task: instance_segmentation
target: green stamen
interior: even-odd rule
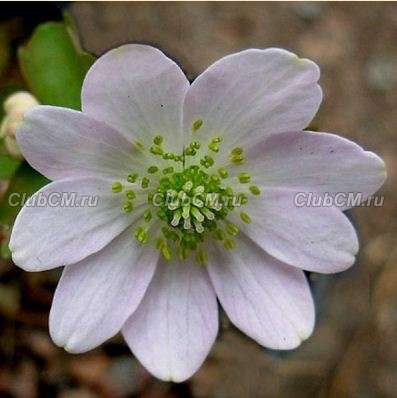
[[[148,187],[150,183],[150,179],[146,177],[143,177],[141,183],[141,187],[144,189],[148,188]]]
[[[126,190],[126,195],[127,199],[131,200],[135,199],[136,195],[134,191],[132,190],[128,190],[127,192]]]
[[[155,155],[163,155],[163,149],[158,146],[153,146],[150,148],[150,152]]]
[[[131,183],[135,183],[138,177],[138,174],[136,173],[131,173],[133,174],[129,174],[127,177],[127,181]]]
[[[194,121],[192,127],[193,132],[195,132],[201,128],[203,124],[203,120],[201,119],[197,119],[199,120]]]
[[[150,210],[148,209],[146,210],[145,211],[143,215],[144,219],[146,222],[150,222],[152,218],[152,214]]]
[[[245,212],[241,212],[240,215],[241,220],[245,223],[247,224],[251,223],[251,219],[249,215]]]
[[[164,169],[163,170],[163,174],[170,174],[174,172],[174,168],[172,167],[168,167]]]
[[[156,145],[161,145],[163,141],[163,137],[160,135],[158,135],[154,137],[153,142]]]
[[[232,223],[228,223],[230,224],[227,224],[226,229],[227,233],[233,236],[235,236],[239,233],[239,229],[238,226]]]
[[[228,176],[228,172],[225,168],[221,167],[223,168],[218,169],[218,173],[222,179],[226,179]]]
[[[224,245],[226,249],[231,250],[235,248],[236,244],[237,243],[233,240],[231,239],[227,239],[224,241]]]
[[[251,178],[250,174],[249,174],[245,172],[238,174],[238,178],[239,182],[243,184],[248,183],[251,181]]]
[[[122,186],[121,182],[114,182],[111,187],[112,192],[116,193],[120,193],[123,189],[123,184]]]
[[[250,186],[249,189],[252,194],[257,196],[260,195],[261,192],[259,187],[254,185],[252,186]]]
[[[133,206],[132,202],[128,201],[126,201],[123,206],[123,211],[126,213],[131,213],[133,210]]]

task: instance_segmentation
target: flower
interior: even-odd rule
[[[121,331],[132,352],[153,375],[161,379],[179,382],[188,378],[199,368],[210,350],[218,331],[217,297],[234,325],[260,344],[273,349],[293,349],[310,336],[314,325],[314,305],[304,270],[329,274],[344,270],[353,264],[358,247],[356,232],[339,207],[298,207],[293,203],[296,192],[332,193],[359,192],[369,197],[385,180],[385,166],[380,158],[349,141],[332,134],[303,131],[315,115],[323,96],[318,83],[319,69],[314,63],[281,49],[249,50],[227,56],[212,65],[190,85],[180,68],[156,48],[142,45],[126,45],[102,55],[87,73],[82,90],[82,112],[49,106],[40,106],[28,113],[16,136],[24,156],[33,167],[54,181],[35,194],[47,197],[54,193],[73,192],[81,196],[94,195],[99,198],[97,206],[25,206],[16,219],[10,242],[14,262],[26,271],[39,271],[61,266],[65,267],[54,297],[49,320],[50,333],[55,343],[74,354],[90,350]]]
[[[39,104],[35,97],[31,93],[20,91],[10,95],[4,102],[4,106],[5,116],[0,126],[0,138],[3,138],[6,149],[11,156],[17,159],[23,159],[22,155],[18,146],[15,136],[17,129],[22,122],[25,113],[30,109]]]

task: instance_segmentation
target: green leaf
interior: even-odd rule
[[[82,51],[68,19],[67,23],[61,22],[48,22],[38,26],[26,46],[19,48],[18,54],[21,70],[29,88],[41,103],[78,109],[82,108],[80,99],[82,83],[87,71],[94,61],[94,56]]]
[[[21,163],[21,161],[13,158],[8,154],[7,153],[2,140],[0,142],[0,180],[6,180],[12,178]]]
[[[25,161],[18,169],[11,181],[7,191],[4,196],[0,204],[0,225],[6,226],[10,226],[19,211],[26,200],[34,193],[50,181],[34,170]]]

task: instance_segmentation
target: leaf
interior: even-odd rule
[[[94,61],[94,56],[82,51],[68,19],[67,24],[63,22],[48,22],[38,26],[26,46],[18,48],[18,54],[21,70],[29,88],[41,103],[78,109],[82,108],[80,99],[82,83],[87,71]]]
[[[3,141],[1,139],[0,144],[0,180],[6,180],[12,178],[21,163],[21,161],[13,158],[8,154],[6,152]]]

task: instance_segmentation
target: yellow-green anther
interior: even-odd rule
[[[196,150],[194,148],[190,147],[186,148],[185,147],[184,154],[188,156],[192,156],[196,155]]]
[[[171,222],[171,225],[175,227],[179,225],[179,222],[182,216],[182,211],[179,209],[173,213],[173,218]]]
[[[142,227],[138,227],[136,230],[134,235],[138,242],[142,244],[144,244],[148,242],[149,236],[148,232]]]
[[[146,177],[143,177],[141,183],[141,187],[144,189],[148,188],[150,181],[150,179]]]
[[[244,193],[240,193],[239,196],[240,204],[243,205],[247,204],[248,202],[248,198],[246,194]]]
[[[167,243],[163,243],[163,244],[160,249],[163,256],[167,261],[170,261],[172,257],[172,253],[170,248]]]
[[[193,188],[193,184],[192,181],[188,181],[183,185],[182,189],[187,193],[191,191],[190,190]]]
[[[196,258],[196,259],[199,264],[203,265],[207,265],[208,263],[208,256],[206,252],[201,249],[197,251]]]
[[[159,170],[157,166],[150,166],[147,170],[148,173],[153,174],[157,172]]]
[[[243,153],[243,149],[241,147],[237,147],[235,148],[231,151],[231,155],[235,156],[236,155],[242,155]]]
[[[170,174],[174,172],[174,168],[172,167],[168,167],[164,169],[163,170],[163,174]]]
[[[213,220],[215,217],[214,213],[205,207],[204,206],[201,210],[201,213],[204,214],[205,217],[209,220]]]
[[[133,210],[133,206],[132,202],[128,201],[126,201],[123,205],[123,211],[126,213],[131,213]]]
[[[202,222],[204,221],[204,217],[201,213],[199,209],[193,206],[192,208],[191,206],[191,213],[196,220],[200,222]]]
[[[199,120],[194,121],[192,127],[193,132],[195,132],[201,128],[203,124],[203,120],[201,119],[197,119]]]
[[[137,182],[136,181],[138,177],[138,174],[136,173],[132,173],[127,176],[127,181],[131,183]]]
[[[193,190],[194,194],[200,194],[204,193],[205,188],[203,187],[205,186],[199,185],[201,186],[197,186],[194,190],[194,192]]]
[[[226,187],[225,192],[226,195],[229,196],[233,196],[234,193],[232,188],[230,187]]]
[[[249,174],[245,172],[238,174],[238,179],[240,183],[249,183],[251,181],[251,177],[250,174]]]
[[[259,187],[254,185],[252,186],[250,186],[249,189],[252,194],[258,196],[256,195],[260,195],[261,192]]]
[[[216,153],[219,152],[219,145],[218,143],[210,142],[212,143],[208,144],[208,148],[212,151]]]
[[[146,222],[150,222],[152,218],[152,214],[150,210],[148,209],[146,210],[145,211],[143,215],[144,219]]]
[[[204,202],[196,196],[195,195],[192,199],[192,204],[197,207],[202,208],[204,206]]]
[[[129,190],[125,192],[127,199],[131,200],[135,199],[136,195],[134,191],[133,190]]]
[[[122,186],[121,182],[114,182],[111,187],[112,191],[112,192],[116,193],[120,193],[123,189],[123,184]]]
[[[163,155],[163,149],[158,146],[153,146],[151,147],[150,148],[150,152],[155,155]]]
[[[195,226],[195,228],[198,233],[202,233],[204,232],[204,228],[201,223],[202,222],[196,221],[198,220],[193,220],[193,222]]]
[[[214,174],[214,175],[211,176],[211,180],[216,183],[219,183],[220,182],[220,178],[219,176]]]
[[[234,240],[230,239],[226,239],[224,242],[224,245],[226,249],[231,250],[235,248],[236,244]]]
[[[214,165],[214,159],[211,157],[207,155],[205,157],[200,160],[200,164],[205,167],[208,168]]]
[[[163,141],[163,137],[160,135],[158,135],[154,137],[153,142],[156,145],[161,145]]]
[[[190,145],[192,148],[197,150],[200,149],[201,144],[199,143],[201,142],[196,141],[192,141]]]
[[[233,236],[235,236],[239,233],[239,229],[238,226],[232,223],[229,223],[226,225],[226,229],[227,233]]]
[[[245,161],[244,155],[233,155],[235,156],[231,156],[230,160],[233,164],[238,165],[240,165],[244,163]]]
[[[225,236],[225,234],[223,230],[219,229],[218,229],[214,231],[213,235],[215,239],[220,241],[224,240]]]
[[[188,219],[190,216],[190,206],[189,204],[184,206],[183,205],[182,212],[182,216],[184,219]]]
[[[191,224],[190,217],[189,217],[185,219],[184,222],[184,227],[183,225],[184,229],[186,229],[187,230],[191,228]]]
[[[245,212],[241,212],[240,215],[241,220],[245,223],[247,224],[251,223],[251,219],[249,215]]]
[[[224,179],[228,177],[228,171],[224,168],[223,167],[218,169],[218,173],[222,179]]]

